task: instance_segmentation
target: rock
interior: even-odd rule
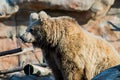
[[[87,11],[91,10],[93,14],[91,15],[94,15],[94,12],[96,16],[95,17],[99,16],[103,16],[106,15],[106,14],[110,8],[113,4],[115,0],[98,0],[100,1],[96,0],[83,0],[85,1],[81,0],[73,0],[75,1],[71,0],[46,0],[48,1],[40,0],[35,0],[37,1],[31,0],[26,0],[22,1],[24,0],[19,0],[19,1],[18,3],[21,9],[25,9],[38,10],[46,9],[49,10],[47,9],[52,10],[59,10],[74,11]],[[25,5],[20,5],[23,4]]]
[[[96,1],[91,8],[92,11],[95,12],[95,18],[102,17],[100,16],[105,16],[106,14],[109,10],[112,5],[113,5],[114,1],[115,0],[98,0],[100,1]]]
[[[18,36],[16,35],[22,35],[23,32],[24,34],[25,28],[26,30],[25,26],[20,26],[19,28],[19,25],[16,32],[16,28],[13,26],[11,26],[11,24],[13,25],[14,23],[10,21],[8,22],[9,24],[9,26],[5,24],[1,23],[0,24],[0,31],[1,29],[0,34],[0,52],[14,49],[21,47],[23,48],[27,48],[32,46],[32,44],[26,44],[22,43],[19,39],[17,39]],[[1,57],[0,55],[0,70],[3,70],[13,68],[18,66],[22,66],[29,63],[33,63],[38,64],[43,62],[42,52],[39,48],[38,50],[36,47],[34,51],[30,51],[26,53],[21,54],[12,56],[3,56]]]
[[[116,65],[118,66],[114,66],[110,68],[105,70],[93,78],[92,80],[120,80],[120,65]]]
[[[107,16],[103,17],[98,20],[99,19],[95,20],[91,20],[86,24],[82,26],[91,33],[96,35],[100,36],[105,39],[113,45],[120,54],[120,45],[119,47],[120,43],[120,31],[112,31],[110,30],[115,28],[111,25],[107,23],[107,21],[111,21],[113,23],[118,26],[120,26],[120,22],[119,24],[120,20],[120,18],[117,17],[117,16]]]
[[[23,10],[30,11],[34,12],[32,11],[38,11],[43,10],[43,9],[48,11],[51,10],[52,10],[51,12],[56,11],[60,14],[57,16],[66,15],[66,12],[67,12],[68,15],[72,16],[72,15],[76,17],[76,16],[74,15],[80,15],[78,16],[77,17],[78,18],[80,16],[79,20],[80,19],[79,23],[80,21],[80,24],[84,24],[85,23],[91,18],[95,19],[100,17],[105,16],[108,11],[113,4],[115,0],[98,0],[100,1],[96,0],[73,0],[75,1],[71,0],[8,0],[10,5],[10,3],[14,4],[14,6],[15,6],[19,5],[20,10],[18,11]],[[9,12],[11,8],[13,11],[15,10],[12,8],[10,7],[12,6],[8,6],[9,10],[8,8]],[[61,10],[66,11],[65,13],[61,12],[63,13],[59,13]],[[4,3],[5,3],[9,4],[8,3],[4,1]],[[84,19],[80,18],[83,17],[84,16]],[[11,11],[10,15],[12,13]],[[4,17],[6,17],[5,15]]]
[[[16,13],[19,9],[18,5],[16,5],[10,0],[1,0],[0,7],[0,18],[7,18],[11,16],[12,14]]]
[[[40,80],[55,80],[53,76],[54,75],[51,75],[40,77],[32,75],[29,75],[25,76],[25,75],[20,77],[19,74],[17,75],[14,76],[14,75],[11,77],[7,79],[14,80],[37,80],[35,79]]]
[[[108,15],[117,15],[120,19],[120,7],[119,3],[120,5],[120,0],[115,0],[114,4],[112,5],[110,11],[109,9]]]
[[[39,10],[44,9],[51,9],[54,10],[52,9],[56,10],[55,9],[59,10],[57,9],[62,10],[76,11],[74,10],[82,11],[90,9],[90,8],[95,1],[96,0],[83,0],[85,1],[81,0],[73,0],[75,1],[71,0],[35,0],[37,1],[31,0],[26,0],[22,1],[24,0],[19,0],[19,4],[22,4],[22,3],[26,5],[20,5],[19,5],[20,7],[25,8],[25,6],[27,6],[27,10],[29,6],[29,8],[30,10],[30,8],[35,9],[36,7],[37,11],[39,8]],[[29,5],[34,5],[32,6]]]

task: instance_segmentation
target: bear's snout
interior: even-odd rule
[[[24,33],[24,34],[20,36],[20,38],[23,42],[27,43],[31,43],[34,42],[35,39],[34,38],[31,33],[27,32]]]

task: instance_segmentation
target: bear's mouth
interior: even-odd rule
[[[21,36],[19,36],[19,38],[23,43],[27,43],[27,41]]]
[[[34,36],[30,35],[32,34],[27,32],[17,37],[24,43],[31,43],[35,41]]]

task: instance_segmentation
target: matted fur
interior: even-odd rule
[[[89,80],[99,73],[104,70],[120,63],[120,57],[116,50],[107,42],[103,39],[94,35],[89,33],[80,27],[80,25],[73,19],[72,18],[63,16],[64,17],[54,17],[46,16],[48,15],[44,12],[40,12],[39,15],[39,23],[37,23],[34,25],[32,25],[31,30],[32,38],[35,37],[33,38],[35,39],[30,39],[29,32],[23,33],[25,34],[21,37],[25,40],[26,38],[27,40],[25,41],[30,42],[28,41],[33,42],[34,46],[40,47],[44,51],[44,55],[49,65],[52,69],[55,76],[56,80]],[[44,16],[45,14],[45,18]]]

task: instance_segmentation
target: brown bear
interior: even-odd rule
[[[81,28],[81,27],[73,18],[65,16],[59,17],[52,17],[48,16],[45,12],[41,11],[38,15],[39,18],[34,19],[34,20],[35,21],[31,22],[26,31],[21,37],[24,41],[28,42],[32,42],[34,46],[41,48],[44,52],[43,54],[52,70],[54,74],[56,80],[90,80],[96,75],[102,71],[106,69],[116,65],[120,63],[120,57],[116,50],[106,41],[103,39],[88,32]],[[32,19],[33,15],[29,17]]]

